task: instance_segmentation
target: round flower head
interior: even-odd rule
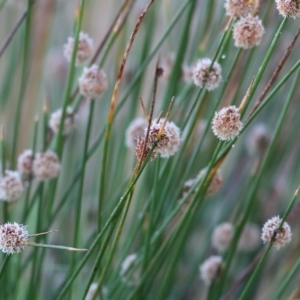
[[[264,153],[268,146],[270,141],[270,133],[267,127],[263,124],[256,124],[252,129],[247,136],[246,144],[249,154],[253,156],[258,155],[260,155]]]
[[[91,56],[92,55],[94,46],[93,41],[86,33],[82,32],[81,31],[79,35],[78,46],[76,56],[76,66],[80,65],[88,60]],[[75,40],[73,37],[69,37],[67,42],[64,46],[64,55],[69,62],[71,61]]]
[[[214,117],[212,121],[212,129],[214,133],[220,140],[227,141],[231,140],[237,137],[243,126],[242,122],[240,120],[240,114],[238,110],[239,109],[234,106],[231,106],[223,108],[218,112],[216,112]]]
[[[219,170],[218,170],[212,179],[208,188],[206,192],[206,196],[212,196],[216,194],[220,189],[223,183],[223,178]],[[202,169],[204,170],[201,170],[197,177],[198,181],[199,180],[205,175],[206,171],[206,169]]]
[[[21,252],[24,248],[28,239],[28,232],[25,226],[21,224],[15,223],[9,223],[9,222],[5,224],[0,226],[0,249],[3,253],[12,254]]]
[[[32,150],[26,150],[21,154],[19,155],[18,160],[18,170],[21,175],[27,175],[31,174],[32,170],[33,153]]]
[[[288,223],[284,222],[282,227],[280,230],[279,228],[281,221],[282,220],[278,217],[280,216],[275,216],[267,221],[264,225],[262,229],[262,233],[261,237],[264,243],[269,242],[270,242],[278,249],[279,249],[291,241],[291,235],[292,237],[291,229]]]
[[[9,202],[14,201],[21,197],[22,194],[24,190],[24,187],[21,178],[20,174],[18,171],[14,171],[6,170],[5,172],[5,176],[1,178],[0,185],[0,199],[5,200]]]
[[[226,15],[233,17],[239,17],[249,14],[247,13],[252,13],[254,6],[254,1],[252,0],[226,0],[225,3]]]
[[[65,121],[64,119],[63,135],[69,135],[72,130],[74,126],[74,117],[73,110],[71,107],[67,107],[66,112]],[[49,126],[54,133],[58,133],[59,131],[60,124],[62,115],[62,109],[59,109],[51,114],[49,121]]]
[[[144,118],[136,118],[130,123],[126,131],[126,146],[129,148],[135,148],[137,143],[137,138],[142,137],[144,136],[144,132],[146,127],[147,127],[148,123]]]
[[[200,278],[208,285],[209,285],[214,281],[219,278],[223,265],[222,257],[220,256],[211,256],[201,264],[199,269],[200,273]]]
[[[284,17],[290,17],[295,19],[295,18],[300,16],[300,3],[296,0],[276,0],[276,2],[277,8],[280,14]]]
[[[35,155],[35,158],[33,162],[33,171],[34,175],[38,180],[43,181],[44,181],[57,177],[60,170],[60,164],[59,160],[57,156],[53,151],[49,150],[45,151],[47,152],[40,152]]]
[[[205,58],[199,60],[193,69],[193,80],[195,84],[201,88],[205,87],[208,91],[213,90],[217,88],[222,80],[221,69],[221,67],[219,63],[215,62],[214,63],[212,67],[211,66],[212,62],[210,58]]]
[[[152,121],[149,132],[148,143],[148,147],[151,149],[155,143],[157,143],[156,148],[157,152],[164,158],[167,158],[174,155],[179,149],[181,143],[180,134],[180,129],[172,122],[167,121],[164,127],[165,120],[164,117],[158,121],[156,119]],[[160,139],[158,139],[158,134],[163,125],[164,126]],[[145,136],[147,131],[147,127],[145,130]]]
[[[245,17],[243,17],[238,21],[235,24],[233,28],[233,38],[235,42],[235,46],[240,48],[247,49],[260,45],[263,36],[265,32],[265,30],[261,20],[256,16],[249,15]]]
[[[140,270],[138,269],[132,273],[134,265],[136,261],[137,255],[135,254],[131,254],[126,257],[121,266],[120,275],[123,281],[129,284],[130,285],[134,285],[138,282]]]
[[[234,232],[234,228],[232,224],[230,223],[222,223],[215,228],[212,235],[212,243],[213,247],[219,251],[219,252],[223,252],[227,249],[231,242],[233,237]]]
[[[260,243],[260,230],[258,226],[254,224],[247,224],[244,229],[240,238],[238,246],[238,249],[245,252],[252,251],[256,249]]]
[[[98,68],[98,66],[94,64],[90,67],[86,68],[87,67],[84,68],[83,73],[79,79],[79,89],[81,94],[85,97],[89,99],[94,99],[101,95],[107,88],[108,85],[106,73],[102,70]]]

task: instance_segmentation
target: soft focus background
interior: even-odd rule
[[[74,235],[80,180],[84,175],[84,185],[81,206],[78,248],[89,248],[98,233],[98,204],[100,179],[105,176],[105,187],[101,217],[105,224],[125,190],[136,163],[134,149],[128,149],[125,144],[125,130],[134,118],[144,116],[140,103],[141,97],[149,113],[154,81],[155,70],[157,62],[170,75],[158,78],[154,116],[165,115],[172,96],[176,98],[169,118],[182,129],[184,150],[167,159],[160,158],[148,164],[138,180],[122,233],[114,251],[111,247],[116,231],[106,232],[109,242],[93,282],[101,281],[101,299],[199,299],[219,299],[236,283],[236,289],[227,299],[238,299],[249,278],[249,274],[239,285],[235,282],[248,266],[255,267],[254,259],[265,247],[261,241],[250,251],[236,251],[222,289],[219,282],[213,288],[222,292],[212,293],[199,277],[199,265],[209,256],[218,253],[211,245],[211,234],[215,227],[222,222],[230,222],[235,226],[239,226],[250,193],[254,204],[247,221],[261,228],[266,221],[276,215],[283,215],[300,183],[299,144],[298,134],[300,126],[300,95],[298,70],[287,80],[236,141],[220,168],[223,182],[218,193],[203,200],[196,210],[188,230],[179,231],[178,238],[167,239],[178,223],[174,218],[169,225],[163,225],[178,204],[184,184],[188,179],[196,177],[200,170],[208,166],[218,142],[209,125],[215,111],[229,105],[239,106],[253,78],[257,73],[283,19],[276,9],[275,1],[261,1],[259,13],[266,30],[261,45],[249,50],[236,49],[231,36],[223,45],[218,62],[222,67],[223,80],[219,88],[211,92],[203,91],[199,97],[199,86],[182,81],[180,69],[182,65],[191,66],[204,57],[213,58],[229,20],[225,13],[224,0],[156,0],[148,12],[138,32],[126,64],[117,101],[117,107],[109,144],[105,175],[101,171],[104,142],[103,138],[112,93],[124,51],[135,24],[148,1],[127,1],[132,4],[124,24],[116,36],[107,40],[96,62],[105,59],[101,66],[108,76],[108,90],[95,101],[94,115],[89,145],[93,151],[87,161],[85,175],[79,170],[82,164],[85,133],[89,114],[89,101],[77,95],[72,103],[78,103],[75,128],[65,140],[61,163],[62,167],[56,186],[52,182],[45,183],[42,199],[35,200],[35,191],[39,189],[39,183],[33,180],[31,190],[30,211],[24,220],[24,198],[8,205],[9,221],[0,214],[1,224],[8,221],[26,224],[30,233],[35,233],[38,216],[38,201],[48,202],[48,197],[55,195],[52,211],[42,210],[43,230],[60,230],[40,240],[49,244],[74,246]],[[36,0],[30,13],[31,22],[28,38],[24,39],[26,27],[24,21],[0,59],[0,124],[3,128],[6,168],[15,170],[18,155],[24,150],[32,147],[35,117],[39,122],[37,152],[44,147],[44,133],[42,123],[45,115],[62,107],[70,65],[63,55],[63,47],[69,36],[75,35],[75,18],[78,14],[79,2],[62,0]],[[27,247],[21,254],[14,254],[6,268],[5,287],[0,299],[55,299],[85,255],[54,249],[38,250],[38,271],[32,271],[32,247]],[[287,219],[293,233],[292,242],[281,250],[272,249],[262,269],[256,277],[246,299],[273,299],[283,280],[299,258],[299,206],[297,202]],[[123,2],[119,0],[85,2],[82,28],[94,41],[96,49],[108,31]],[[243,119],[246,123],[248,115],[279,63],[299,27],[299,20],[288,19],[281,34]],[[251,133],[259,123],[268,128],[271,141],[296,76],[297,80],[292,95],[292,100],[259,181],[255,182],[263,157],[250,151],[255,141]],[[3,2],[0,13],[0,44],[7,38],[18,19],[27,9],[26,1],[8,0]],[[84,292],[98,253],[104,242],[102,238],[71,286],[62,299],[84,299]],[[135,283],[129,282],[120,275],[121,265],[125,258],[132,253],[137,253]],[[299,60],[298,41],[273,86],[277,84]],[[299,272],[295,271],[281,299],[296,299],[292,294],[299,284]],[[84,67],[77,67],[72,85],[73,92]],[[166,227],[150,247],[148,243],[162,225]],[[136,284],[143,276],[144,266],[152,267],[141,284]],[[143,267],[145,246],[150,251]],[[101,272],[107,264],[108,269],[102,279]],[[29,54],[23,55],[27,44]],[[167,61],[172,57],[174,61],[168,65]],[[14,146],[15,125],[17,138]],[[114,254],[110,263],[109,254]],[[223,255],[226,265],[226,251]],[[32,284],[33,273],[36,281]]]

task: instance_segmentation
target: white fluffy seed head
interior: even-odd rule
[[[24,188],[22,180],[19,172],[17,171],[13,171],[7,170],[6,169],[5,174],[1,179],[0,184],[0,199],[10,202],[15,201],[20,198],[24,190]]]
[[[15,223],[9,223],[9,222],[5,224],[0,226],[0,250],[4,253],[8,254],[12,254],[21,252],[24,248],[28,239],[28,232],[25,226],[21,224]]]
[[[179,149],[181,142],[180,133],[180,129],[172,122],[167,121],[163,129],[160,140],[158,138],[158,134],[164,123],[165,119],[163,118],[158,121],[157,119],[153,120],[150,127],[148,141],[148,147],[151,149],[157,142],[156,150],[163,158],[167,158],[174,155]],[[145,130],[145,137],[147,132],[147,127]]]
[[[266,150],[269,144],[271,136],[269,129],[263,124],[256,124],[251,130],[247,136],[246,143],[247,150],[251,156],[262,155]]]
[[[200,273],[200,278],[204,281],[206,285],[210,285],[211,283],[219,278],[222,271],[223,265],[222,257],[220,256],[211,256],[201,264],[199,269]]]
[[[222,76],[221,74],[222,70],[220,65],[218,62],[214,62],[214,63],[211,69],[210,68],[210,67],[212,63],[211,59],[207,58],[203,58],[205,59],[200,59],[196,64],[193,69],[193,78],[194,84],[200,87],[201,88],[205,87],[206,89],[210,91],[216,89],[220,84],[222,80]]]
[[[232,224],[227,222],[225,223],[219,224],[214,230],[212,234],[212,238],[211,239],[213,247],[220,252],[222,252],[226,251],[230,244],[232,240],[234,233],[234,228]]]
[[[241,18],[240,20],[236,22],[233,28],[233,38],[235,42],[235,46],[240,48],[247,49],[260,45],[261,42],[265,31],[264,27],[261,20],[260,20],[258,16],[253,16],[249,14],[249,15],[246,16]]]
[[[226,15],[233,17],[239,17],[244,16],[248,14],[253,12],[254,6],[254,1],[252,0],[226,0],[224,5],[226,10]]]
[[[26,176],[30,175],[32,172],[33,153],[32,150],[29,149],[25,151],[19,155],[18,159],[18,163],[17,165],[19,173]]]
[[[255,250],[259,245],[260,243],[260,229],[257,225],[253,224],[247,224],[244,229],[241,235],[238,245],[238,249],[241,251],[247,252]]]
[[[218,112],[216,112],[214,117],[212,121],[212,128],[213,132],[220,140],[227,141],[231,140],[238,136],[243,126],[242,122],[240,120],[240,114],[238,110],[239,109],[234,106],[231,106],[223,108]]]
[[[144,136],[144,132],[148,125],[148,122],[143,118],[139,117],[139,118],[134,119],[129,125],[127,129],[125,134],[126,140],[125,139],[126,145],[129,148],[135,149],[137,142],[137,138],[142,137]]]
[[[206,195],[207,197],[214,196],[220,189],[223,183],[223,179],[222,175],[218,169],[217,171],[212,179],[208,188],[207,187]],[[197,179],[200,180],[205,174],[207,170],[206,169],[202,169],[197,176]]]
[[[300,3],[295,0],[276,0],[276,5],[279,12],[283,17],[290,17],[296,19],[294,18],[300,17]]]
[[[80,32],[78,42],[78,46],[76,55],[76,59],[75,63],[77,67],[78,66],[84,63],[89,59],[91,58],[93,52],[94,46],[93,40],[86,33],[82,32]],[[69,62],[71,61],[74,47],[75,40],[73,37],[69,37],[67,42],[64,46],[64,55]]]
[[[102,70],[96,65],[95,64],[90,67],[85,67],[81,76],[79,79],[79,89],[81,94],[85,97],[89,99],[94,99],[101,95],[107,88],[108,84],[106,73]]]
[[[65,136],[69,135],[74,127],[75,116],[74,115],[73,110],[71,107],[67,107],[66,112],[63,129],[63,135]],[[51,130],[55,133],[58,133],[59,131],[60,124],[62,115],[62,109],[59,109],[51,114],[49,121],[49,126]]]
[[[140,270],[138,269],[134,270],[134,266],[137,258],[137,255],[135,254],[131,254],[126,257],[121,266],[120,274],[122,281],[130,285],[134,285],[138,282],[140,274]]]
[[[284,222],[282,227],[280,230],[279,228],[281,221],[282,221],[279,216],[275,216],[267,221],[264,225],[262,229],[262,232],[261,237],[264,243],[268,242],[273,244],[277,249],[279,249],[284,246],[291,241],[292,233],[291,234],[291,229],[287,222]]]
[[[41,181],[44,181],[57,177],[60,170],[60,163],[58,157],[53,151],[49,150],[45,151],[47,152],[40,152],[36,153],[33,163],[33,171],[35,178]]]

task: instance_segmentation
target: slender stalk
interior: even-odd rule
[[[11,256],[9,255],[5,255],[4,258],[4,260],[1,267],[0,272],[0,281],[2,280],[4,273],[8,263]]]
[[[101,173],[99,189],[98,206],[98,230],[101,231],[102,217],[103,201],[105,196],[106,174],[106,170],[109,145],[110,137],[115,113],[115,109],[117,102],[120,84],[125,66],[129,53],[138,31],[144,18],[151,6],[155,0],[150,0],[150,1],[140,16],[136,24],[128,42],[121,62],[113,92],[111,100],[110,105],[105,132],[105,137],[103,150],[103,154],[101,168]]]
[[[26,88],[29,76],[28,77],[29,69],[29,59],[30,41],[31,27],[32,11],[32,7],[35,1],[28,0],[26,15],[24,12],[24,19],[26,16],[26,25],[23,43],[24,45],[22,61],[21,82],[17,103],[16,107],[15,120],[13,134],[13,140],[11,160],[11,165],[15,167],[15,163],[17,148],[17,144],[19,136],[20,123],[21,119],[21,114],[23,106],[26,90]],[[1,49],[0,51],[0,58],[1,56]]]

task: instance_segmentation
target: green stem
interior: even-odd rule
[[[284,277],[281,284],[280,285],[274,297],[271,298],[273,299],[280,299],[285,291],[287,287],[295,277],[296,272],[297,272],[300,267],[300,256],[294,265],[291,271],[286,275]]]
[[[12,255],[5,255],[4,260],[1,267],[0,272],[0,281],[2,280],[3,276],[9,260],[11,256]]]
[[[270,251],[272,247],[272,243],[270,243],[266,251],[260,260],[250,278],[239,299],[242,300],[244,300],[249,292],[254,281],[257,277],[260,270]],[[285,220],[290,212],[297,198],[298,198],[299,192],[300,187],[299,187],[294,194],[287,209],[286,210],[282,219],[280,225],[278,229],[281,229],[285,221]]]
[[[260,67],[256,76],[255,77],[253,84],[248,97],[248,100],[241,114],[242,118],[244,116],[253,96],[260,82],[266,68],[271,58],[274,54],[274,50],[280,37],[282,33],[283,28],[287,21],[287,18],[284,18],[281,23],[276,33],[268,50]]]
[[[124,194],[121,198],[118,203],[115,207],[112,213],[97,236],[93,243],[86,254],[78,265],[77,268],[64,286],[57,298],[57,300],[62,299],[62,298],[68,290],[71,285],[76,278],[88,259],[91,255],[92,252],[96,247],[101,239],[102,239],[103,235],[107,230],[110,226],[110,225],[114,223],[116,219],[122,211],[124,205],[128,196],[131,192],[134,186],[142,173],[148,162],[152,153],[153,149],[151,150],[145,160],[140,169],[136,175],[130,182]]]
[[[74,44],[72,55],[68,76],[67,84],[64,95],[63,100],[63,104],[61,120],[57,137],[55,149],[59,157],[61,157],[63,149],[63,131],[64,123],[66,115],[66,111],[68,104],[71,95],[73,82],[75,77],[75,65],[78,47],[79,39],[79,35],[81,30],[83,18],[85,2],[85,0],[80,0],[79,9],[79,14],[78,19],[76,23],[75,35]]]
[[[93,118],[93,114],[95,105],[95,100],[90,100],[90,107],[87,127],[86,129],[84,147],[83,155],[82,160],[82,171],[83,169],[81,176],[80,183],[77,200],[76,203],[76,207],[75,226],[73,243],[74,247],[77,247],[79,241],[80,229],[80,224],[82,209],[82,204],[84,185],[85,173],[87,160],[88,146],[90,138]],[[76,254],[74,253],[72,260],[70,271],[70,275],[71,274],[75,267],[76,263]]]
[[[27,11],[26,24],[24,38],[23,44],[24,43],[22,62],[21,83],[17,103],[16,107],[16,111],[14,121],[15,122],[13,132],[13,139],[11,159],[11,165],[14,169],[16,159],[17,147],[18,142],[19,138],[19,133],[21,117],[22,110],[25,97],[27,83],[28,81],[29,61],[30,39],[31,24],[32,14],[32,8],[34,1],[28,0],[27,3]]]
[[[253,209],[256,197],[255,198],[260,183],[265,170],[269,160],[273,158],[272,154],[274,153],[276,144],[285,119],[291,102],[293,97],[298,80],[298,76],[296,76],[291,88],[288,96],[285,103],[278,122],[270,145],[265,154],[265,156],[261,164],[260,168],[255,176],[252,188],[251,189],[245,202],[246,206],[244,210],[242,219],[237,227],[233,240],[226,259],[226,267],[224,271],[219,289],[218,288],[220,296],[224,287],[227,275],[233,259],[236,252],[239,239],[245,225]]]

